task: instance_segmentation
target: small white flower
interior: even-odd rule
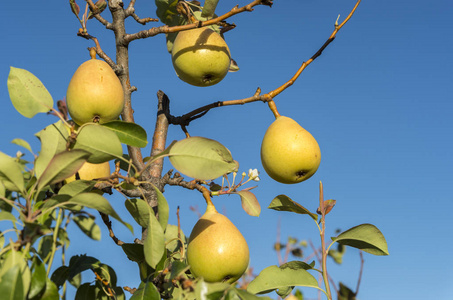
[[[251,180],[258,181],[260,180],[259,175],[259,173],[257,169],[249,169],[249,171],[248,175]]]

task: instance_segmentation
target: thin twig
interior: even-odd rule
[[[107,227],[109,231],[109,235],[118,246],[120,246],[124,244],[124,242],[118,239],[115,235],[112,228],[112,223],[109,219],[108,215],[101,212],[99,212],[104,223]]]
[[[362,250],[359,250],[360,260],[361,263],[360,268],[358,280],[355,293],[355,296],[359,295],[358,294],[361,281],[363,272],[364,262],[363,254]]]

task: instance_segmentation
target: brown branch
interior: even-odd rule
[[[315,59],[321,55],[323,51],[335,38],[337,33],[346,23],[351,18],[361,1],[362,0],[358,0],[351,12],[343,22],[339,25],[335,25],[335,29],[328,39],[310,59],[303,63],[291,79],[281,86],[265,94],[260,95],[260,89],[258,88],[255,94],[251,97],[237,100],[219,101],[203,106],[179,117],[168,116],[170,124],[185,126],[188,126],[191,121],[195,119],[196,116],[205,113],[214,108],[233,105],[245,105],[243,104],[259,101],[267,102],[269,103],[278,95],[293,84],[308,65],[312,63]],[[277,111],[273,111],[275,115]]]
[[[363,273],[363,269],[364,263],[363,253],[362,250],[359,250],[360,259],[361,263],[360,268],[358,280],[355,293],[354,294],[356,297],[358,294],[360,285]]]
[[[273,1],[265,0],[256,0],[244,6],[239,8],[237,5],[228,12],[216,18],[211,19],[206,21],[200,21],[190,24],[183,25],[177,26],[168,26],[166,25],[145,30],[132,34],[130,34],[125,37],[125,42],[129,43],[134,40],[146,38],[155,36],[159,34],[165,33],[165,34],[207,26],[217,24],[222,21],[230,17],[243,12],[248,11],[253,11],[253,7],[257,5],[266,5],[271,6]]]
[[[113,231],[112,227],[112,223],[109,219],[108,215],[105,214],[101,212],[99,212],[104,223],[107,227],[109,231],[109,235],[115,243],[116,244],[119,246],[123,245],[124,243],[116,237]]]

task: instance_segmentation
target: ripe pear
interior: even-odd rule
[[[278,116],[274,122],[268,128],[264,136],[261,147],[261,158],[262,164],[267,174],[276,181],[287,184],[297,183],[305,180],[311,177],[317,170],[320,164],[321,158],[321,153],[318,143],[312,135],[291,118],[283,116]]]
[[[75,123],[79,125],[89,122],[97,121],[103,123],[118,119],[123,109],[124,103],[124,95],[122,86],[120,81],[110,66],[105,62],[94,57],[80,65],[74,74],[69,84],[67,91],[66,98],[69,114]]]
[[[98,164],[94,164],[86,162],[85,162],[79,170],[78,169],[79,178],[83,180],[91,180],[99,178],[106,177],[110,176],[110,167],[109,162],[106,162]],[[69,183],[77,179],[75,174],[70,177],[66,179],[66,183]]]
[[[217,33],[211,29],[204,27],[179,32],[174,41],[172,49],[172,62],[177,75],[182,80],[192,85],[201,87],[214,85],[221,81],[225,77],[228,72],[231,60],[229,48],[223,38]]]
[[[249,263],[249,249],[246,241],[240,232],[230,220],[225,216],[217,212],[213,204],[209,204],[205,213],[199,220],[194,227],[190,236],[187,251],[187,259],[192,274],[197,277],[201,277],[208,282],[223,282],[232,283],[238,280],[246,270]]]

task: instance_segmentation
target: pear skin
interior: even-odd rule
[[[66,98],[69,114],[75,123],[81,125],[98,119],[99,123],[104,123],[118,119],[124,107],[124,92],[120,81],[113,70],[106,62],[93,58],[81,64],[72,77],[67,90]]]
[[[91,180],[99,178],[106,177],[110,176],[110,167],[109,162],[106,162],[98,164],[94,164],[86,162],[85,162],[79,170],[78,169],[79,178],[83,180]],[[66,183],[69,183],[77,179],[75,174],[70,177],[66,179]]]
[[[311,177],[317,170],[320,164],[321,158],[320,148],[314,137],[291,118],[283,116],[278,116],[274,122],[268,128],[264,136],[261,147],[261,158],[262,164],[267,174],[276,181],[287,184],[292,184],[301,182]]]
[[[208,204],[206,212],[198,221],[194,227],[190,236],[187,251],[187,259],[192,274],[196,277],[201,277],[207,282],[225,282],[232,283],[238,280],[247,269],[249,262],[249,249],[246,241],[240,232],[232,222],[225,216],[217,212],[213,204]]]
[[[211,29],[204,27],[179,32],[174,41],[172,49],[172,62],[177,75],[182,80],[192,85],[201,87],[214,85],[221,81],[225,77],[228,72],[231,60],[229,48],[223,38],[217,33]]]

